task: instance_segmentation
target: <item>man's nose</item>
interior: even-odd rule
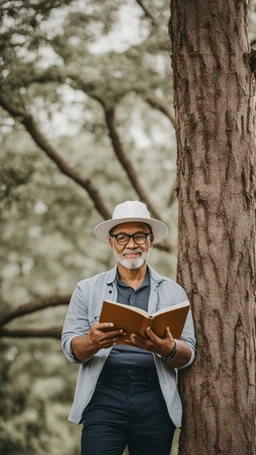
[[[126,246],[126,247],[130,246],[128,247],[132,248],[130,247],[135,248],[137,247],[137,245],[133,238],[131,237],[130,237],[129,241]]]

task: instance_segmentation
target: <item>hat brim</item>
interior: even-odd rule
[[[161,242],[166,237],[168,233],[168,229],[166,225],[162,222],[155,219],[149,218],[133,217],[129,217],[125,218],[114,219],[108,220],[101,223],[95,227],[94,233],[97,238],[105,243],[109,243],[109,233],[112,228],[120,224],[131,222],[138,222],[145,223],[151,226],[154,237],[154,242],[157,243]]]

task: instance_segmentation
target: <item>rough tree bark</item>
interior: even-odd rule
[[[181,436],[179,453],[183,455],[256,455],[255,424],[255,205],[255,117],[254,94],[255,78],[250,69],[250,52],[247,34],[247,2],[230,0],[172,0],[170,30],[172,45],[172,61],[174,76],[176,127],[178,154],[179,245],[177,277],[188,293],[193,309],[198,345],[197,359],[193,367],[181,376],[180,385],[184,403],[184,424]]]

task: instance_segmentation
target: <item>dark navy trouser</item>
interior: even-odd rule
[[[94,394],[83,415],[83,426],[81,442],[81,455],[121,455],[128,443],[129,455],[169,455],[171,448],[175,427],[170,418],[160,388],[156,371],[144,368],[121,367],[103,368],[97,384]]]

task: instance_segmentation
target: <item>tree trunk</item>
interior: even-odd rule
[[[193,367],[180,376],[180,387],[184,404],[183,427],[181,434],[179,453],[183,455],[256,455],[255,420],[255,187],[255,135],[254,76],[250,69],[250,52],[247,34],[247,2],[231,0],[172,0],[170,30],[172,43],[178,159],[179,246],[177,279],[186,290],[192,305],[198,346],[197,357]]]

